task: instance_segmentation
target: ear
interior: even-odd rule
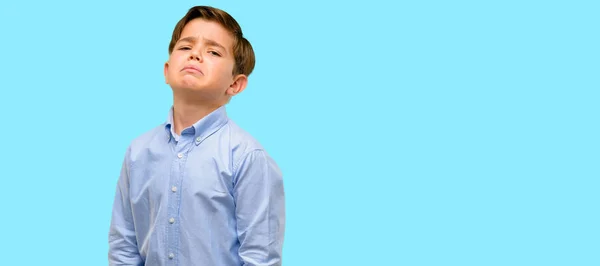
[[[165,62],[164,67],[164,71],[165,83],[167,84],[169,83],[168,78],[167,71],[168,73],[168,62]]]
[[[247,76],[242,74],[240,74],[235,77],[233,82],[229,87],[226,92],[227,95],[232,96],[242,92],[246,87],[247,83]]]

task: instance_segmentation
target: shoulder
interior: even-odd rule
[[[134,161],[138,157],[141,152],[147,149],[151,146],[158,141],[162,139],[166,142],[169,135],[165,133],[166,131],[164,122],[163,124],[157,126],[139,135],[132,140],[129,145],[127,151],[127,158],[130,162]]]
[[[281,178],[282,174],[280,169],[275,161],[256,138],[236,124],[236,123],[230,120],[226,127],[226,130],[229,136],[231,151],[232,167],[234,178],[234,183],[238,183],[241,172],[252,173],[261,173],[265,174],[268,172],[274,175],[271,177],[277,177]],[[277,178],[272,179],[276,180]]]
[[[233,121],[229,120],[226,126],[227,134],[229,138],[231,145],[232,151],[246,151],[259,150],[263,150],[263,146],[249,133],[238,125]]]
[[[248,132],[242,128],[232,120],[230,120],[225,127],[225,133],[229,140],[229,144],[234,171],[241,162],[243,160],[252,154],[260,153],[266,155],[266,151],[259,141]]]

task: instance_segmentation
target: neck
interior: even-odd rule
[[[209,114],[220,107],[222,105],[214,104],[208,104],[194,100],[185,100],[185,97],[177,97],[174,94],[173,115],[173,122],[174,130],[176,134],[181,135],[182,130],[189,127]]]

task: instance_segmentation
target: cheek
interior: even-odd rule
[[[221,79],[231,79],[233,74],[233,64],[222,62],[217,63],[219,64],[215,64],[214,69],[218,71],[220,80]]]
[[[171,65],[168,71],[168,73],[171,77],[172,76],[176,73],[176,66],[172,65]]]
[[[171,60],[169,66],[168,72],[170,75],[174,75],[178,72],[181,67],[181,65],[180,61],[176,60]]]

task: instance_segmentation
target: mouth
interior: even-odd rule
[[[190,66],[186,66],[180,71],[184,72],[195,73],[199,73],[199,74],[203,75],[203,72],[196,66],[188,65]]]

